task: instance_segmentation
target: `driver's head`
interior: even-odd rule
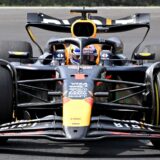
[[[95,47],[93,46],[95,45],[90,45],[86,47],[83,49],[83,60],[82,64],[92,65],[96,64],[96,60],[98,55],[97,56],[97,51]],[[70,54],[70,60],[71,64],[76,64],[76,65],[80,63],[80,57],[81,55],[80,50],[77,46],[71,45]]]
[[[71,45],[70,48],[70,63],[73,64],[78,65],[80,62],[80,57],[81,53],[80,55],[80,50],[77,46],[73,45]]]
[[[95,65],[96,63],[97,55],[98,57],[97,51],[94,45],[90,45],[86,47],[83,49],[83,62],[84,64]]]

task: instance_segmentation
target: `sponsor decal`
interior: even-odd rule
[[[4,124],[3,123],[0,127],[0,131],[11,129],[22,128],[31,127],[29,128],[33,128],[38,124],[36,122],[32,123],[34,122],[30,123],[28,122],[30,121],[24,120],[20,120],[22,121],[8,123]],[[24,124],[19,124],[22,123]]]
[[[136,19],[132,18],[134,19],[130,19],[122,20],[124,19],[120,20],[116,20],[116,24],[123,24],[121,25],[130,24],[135,24],[136,23]]]
[[[72,65],[68,66],[68,69],[79,69],[79,67],[82,69],[87,70],[91,69],[89,70],[93,69],[93,66],[81,66],[75,65]]]
[[[42,22],[42,23],[46,23],[47,24],[51,23],[59,25],[62,23],[58,20],[52,19],[48,19],[44,18]]]
[[[88,84],[87,83],[77,82],[72,82],[69,86],[68,93],[68,97],[71,98],[86,98],[88,94]]]
[[[117,128],[121,128],[136,129],[147,129],[151,131],[155,131],[149,127],[153,126],[148,124],[146,124],[148,125],[144,127],[144,125],[147,125],[144,123],[133,120],[116,120],[118,119],[114,120],[117,122],[113,122],[113,125]]]
[[[126,123],[122,124],[123,123],[118,123],[114,122],[114,126],[118,128],[129,128],[140,129],[142,128],[138,125],[130,125]]]

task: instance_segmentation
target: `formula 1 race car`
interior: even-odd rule
[[[149,14],[140,13],[135,15],[116,20],[90,15],[97,12],[96,10],[80,9],[70,11],[83,14],[80,16],[74,17],[67,20],[62,20],[48,16],[42,13],[28,13],[26,28],[29,35],[32,40],[39,48],[41,55],[37,58],[33,57],[32,48],[30,43],[21,41],[4,42],[0,50],[0,93],[0,142],[12,138],[34,138],[32,139],[42,138],[57,141],[87,141],[100,140],[106,138],[111,138],[150,139],[155,146],[160,145],[160,68],[160,62],[154,62],[156,53],[140,52],[138,51],[142,42],[137,46],[133,52],[130,60],[123,55],[123,43],[118,37],[111,37],[107,39],[97,38],[96,33],[112,33],[126,31],[144,27],[148,29],[143,39],[146,37],[150,27],[150,21]],[[33,26],[41,29],[58,32],[71,33],[72,37],[56,39],[52,38],[47,42],[45,49],[41,49],[34,36],[31,29]]]

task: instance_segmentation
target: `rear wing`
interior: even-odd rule
[[[80,10],[71,10],[71,12],[81,13],[83,15],[70,18],[65,20],[52,17],[47,15],[43,13],[28,13],[27,16],[27,20],[26,29],[31,39],[38,47],[41,53],[43,54],[43,51],[37,42],[35,37],[31,30],[31,27],[34,27],[42,29],[51,31],[67,33],[71,33],[72,26],[79,20],[89,20],[93,22],[95,24],[96,28],[96,33],[109,33],[122,32],[132,30],[137,28],[141,28],[145,27],[148,28],[148,29],[144,37],[144,38],[140,44],[141,44],[147,35],[150,28],[150,14],[146,13],[138,13],[131,16],[126,17],[119,19],[113,20],[109,18],[106,18],[98,16],[91,16],[91,13],[97,13],[97,10],[83,9],[84,10],[78,9]],[[138,45],[134,52],[140,47]]]
[[[150,14],[146,13],[137,13],[137,14],[119,19],[113,20],[109,18],[106,18],[98,16],[94,16],[88,15],[88,19],[92,20],[96,25],[97,27],[97,33],[101,33],[108,32],[108,33],[115,32],[127,31],[130,30],[143,27],[149,27],[150,23]],[[82,19],[82,18],[83,17],[79,16],[64,20],[55,18],[42,13],[28,13],[27,16],[27,23],[26,27],[30,26],[39,28],[51,31],[62,32],[67,33],[71,33],[71,27],[73,23],[77,20]]]

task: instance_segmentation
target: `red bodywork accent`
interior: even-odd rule
[[[112,79],[112,75],[106,75],[105,79]],[[96,86],[100,86],[103,85],[103,82],[98,82],[97,81]]]
[[[75,74],[75,79],[77,80],[81,80],[85,79],[85,74],[83,74],[77,73],[79,74]]]
[[[84,99],[86,100],[85,101],[91,105],[89,106],[93,106],[93,98],[89,97]]]
[[[106,79],[112,79],[112,75],[106,75]]]
[[[65,97],[63,99],[63,104],[64,104],[70,101],[72,99]]]

